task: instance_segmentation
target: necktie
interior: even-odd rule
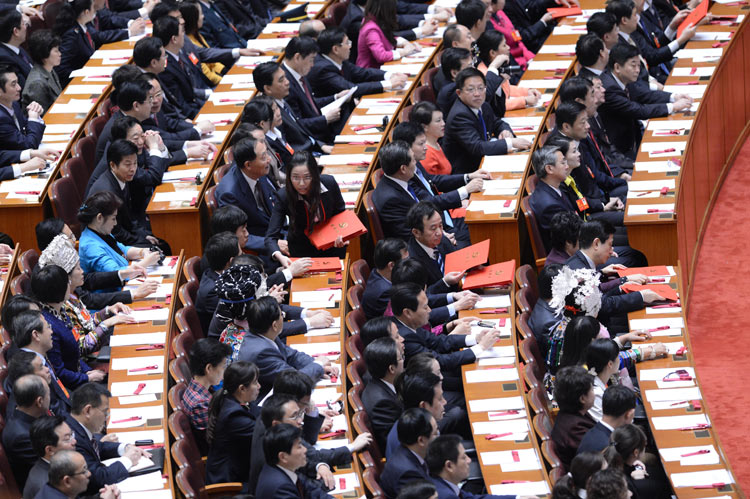
[[[317,106],[315,102],[313,97],[306,80],[304,77],[300,77],[300,82],[306,95],[308,100],[314,109],[320,114]]]
[[[488,139],[487,129],[486,126],[481,109],[479,110],[478,111],[478,118],[482,126],[484,140],[487,141]]]
[[[91,439],[91,444],[96,455],[98,460],[101,460],[99,446],[98,441],[93,436]]]
[[[21,128],[20,124],[15,113],[12,116],[13,119],[16,126],[19,131],[22,131]]]
[[[298,476],[296,483],[296,485],[299,495],[300,498],[304,498],[305,496],[304,492],[304,488]]]
[[[92,38],[87,29],[85,32],[88,43],[90,47],[90,48],[95,50],[95,46]]]
[[[96,30],[99,31],[100,27],[98,15],[93,19],[93,23]]]
[[[418,167],[416,170],[416,176],[424,186],[428,193],[435,195],[436,193],[433,192],[432,187],[429,183],[427,179],[423,175]],[[450,214],[447,210],[443,210],[443,216],[446,226],[450,228],[454,227]]]
[[[412,185],[407,184],[407,189],[409,193],[417,203],[419,202],[419,198],[417,197],[416,193],[411,186]]]
[[[19,50],[19,54],[24,61],[31,67],[33,64],[31,60],[25,51],[21,48]]]
[[[614,176],[611,170],[606,159],[601,151],[599,146],[593,133],[590,129],[589,131],[589,135],[595,147],[606,167],[609,172],[610,176],[614,177]]]
[[[433,252],[433,257],[434,259],[437,263],[441,270],[441,273],[444,269],[443,260],[443,258],[438,249],[434,249]]]
[[[255,186],[255,195],[258,206],[268,215],[270,214],[268,207],[265,201],[263,192],[260,183],[260,178]]]

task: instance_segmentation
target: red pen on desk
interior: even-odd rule
[[[649,191],[645,191],[636,195],[636,197],[641,197],[649,194],[655,191],[651,190],[647,190]]]
[[[692,80],[694,81],[681,82],[677,82],[673,84],[675,85],[679,85],[683,86],[692,85],[698,85],[700,81],[696,80]]]
[[[667,210],[653,209],[649,209],[648,208],[647,213],[673,213],[673,210]]]
[[[129,369],[128,372],[139,372],[158,369],[158,365],[150,365],[152,366],[148,366],[140,368]]]
[[[347,166],[369,166],[370,163],[365,161],[360,161],[362,162],[354,162],[346,163]]]
[[[532,126],[518,126],[516,127],[511,127],[514,129],[512,130],[523,131],[525,130],[532,131],[536,129]]]
[[[41,193],[38,191],[15,191],[16,194],[25,195],[38,195]]]
[[[141,311],[157,309],[162,308],[158,305],[150,305],[152,306],[137,307],[132,309],[132,310],[137,311]]]
[[[682,454],[681,457],[686,457],[698,455],[707,454],[711,452],[709,449],[703,449],[690,453]]]
[[[679,128],[681,129],[663,130],[654,132],[654,135],[681,135],[684,130],[684,128]]]
[[[686,400],[682,400],[684,401],[681,401],[670,404],[670,407],[678,406],[680,405],[687,404],[690,402]]]
[[[512,453],[512,457],[514,462],[520,462],[520,456],[518,451],[517,450],[513,450]]]
[[[548,80],[553,80],[562,79],[562,76],[546,76],[541,79]]]
[[[129,422],[133,421],[137,421],[142,419],[141,416],[134,416],[132,417],[120,420],[115,421],[111,421],[111,424],[116,424]]]
[[[170,267],[174,267],[179,259],[180,258],[176,256],[172,256],[174,257],[171,257],[171,260],[169,264]]]
[[[222,125],[231,124],[233,120],[223,119],[221,120],[212,121],[213,124],[216,125]]]
[[[645,332],[651,332],[670,329],[670,326],[659,326],[659,327],[647,329]]]
[[[554,55],[561,56],[572,56],[576,55],[575,52],[561,52]]]
[[[513,200],[509,199],[504,202],[503,206],[506,207],[506,208],[511,206]]]
[[[342,490],[346,490],[346,479],[342,477],[340,478],[339,479],[339,489]]]
[[[164,348],[164,344],[152,344],[154,345],[150,345],[136,348],[135,350],[138,351],[155,350],[162,349]]]
[[[695,425],[695,426],[679,428],[680,431],[691,431],[695,430],[711,428],[710,424],[705,423],[703,424]]]
[[[712,483],[714,484],[706,485],[699,485],[692,487],[695,489],[709,489],[718,488],[718,489],[722,488],[727,484],[723,483]],[[723,4],[726,5],[731,5],[729,4]]]
[[[505,480],[501,481],[501,484],[506,484],[525,483],[530,483],[530,481],[526,480]]]
[[[311,355],[312,357],[331,356],[336,355],[340,355],[340,351],[329,351],[331,352],[326,352],[318,353]]]
[[[690,71],[690,75],[694,75],[697,71],[697,67],[692,67]]]
[[[676,149],[674,148],[668,148],[668,149],[656,151],[651,151],[652,154],[660,154],[672,152],[675,152]]]
[[[662,195],[663,196],[668,194],[669,190],[670,189],[666,186],[664,186],[660,191],[660,195]]]
[[[477,313],[482,314],[490,314],[507,313],[509,309],[505,308],[494,308],[496,309],[482,310]]]
[[[359,131],[369,129],[376,128],[381,125],[363,125],[359,126],[355,126],[351,127],[353,131]]]
[[[329,297],[327,301],[330,301],[334,299],[335,293],[332,293]]]
[[[139,395],[143,390],[146,386],[146,383],[139,383],[138,387],[136,389],[133,393],[135,395]]]
[[[379,102],[377,103],[399,103],[402,101],[398,99],[382,99],[377,101]]]
[[[491,440],[504,437],[509,436],[513,434],[513,432],[505,432],[507,433],[495,434],[491,434],[485,435],[485,439],[487,440]]]
[[[725,46],[729,44],[729,41],[725,41],[723,42],[717,42],[713,44],[712,43],[712,48],[717,48]]]
[[[488,413],[488,417],[499,417],[509,415],[516,415],[520,412],[517,410],[506,410],[508,411],[494,412],[490,412]],[[510,367],[516,367],[514,366],[507,366]]]
[[[653,306],[650,308],[668,308],[679,307],[682,305],[678,302],[673,303],[665,304]],[[663,282],[666,280],[664,279],[656,279],[652,278],[649,282]]]
[[[364,141],[348,142],[349,145],[371,145],[376,143],[373,141],[366,140]]]
[[[338,378],[337,376],[332,376],[334,375],[330,376],[330,379],[331,383],[335,384],[337,382]]]
[[[323,439],[334,438],[336,437],[345,435],[345,430],[339,430],[332,432],[320,435],[319,434],[319,439]]]
[[[337,290],[341,289],[341,286],[332,286],[328,287],[317,288],[316,291],[329,290]],[[332,296],[333,298],[333,295]],[[330,299],[329,300],[330,302]]]

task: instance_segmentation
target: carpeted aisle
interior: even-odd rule
[[[750,176],[750,139],[737,157],[723,185],[711,215],[705,236],[699,252],[688,318],[688,326],[698,374],[711,417],[726,455],[744,492],[750,493],[750,382],[750,284],[747,264],[750,229],[748,180]]]

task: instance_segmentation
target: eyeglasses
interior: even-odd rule
[[[486,90],[486,86],[481,86],[477,87],[469,87],[462,89],[462,91],[468,93],[472,94],[475,93],[484,93]]]
[[[295,183],[309,183],[312,179],[313,178],[309,175],[305,175],[307,176],[291,176],[291,181]]]
[[[84,466],[83,470],[75,473],[73,473],[69,476],[74,476],[78,475],[85,474],[89,471],[87,467],[88,466]]]

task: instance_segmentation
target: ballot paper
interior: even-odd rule
[[[332,358],[336,358],[340,355],[341,345],[340,341],[334,341],[330,342],[321,342],[313,343],[295,344],[291,347],[310,356],[320,356]]]
[[[120,443],[128,443],[133,444],[137,441],[142,440],[152,440],[154,444],[159,444],[164,443],[164,429],[159,429],[157,430],[129,431],[125,432],[108,432],[117,436]]]
[[[421,70],[423,66],[419,60],[419,63],[411,64],[407,63],[414,61],[413,57],[408,59],[410,60],[402,59],[405,63],[382,66],[381,69],[386,70],[390,73],[402,73],[408,76],[416,76]]]
[[[380,107],[386,105],[399,105],[402,101],[402,97],[389,97],[385,98],[362,98],[357,105],[358,108],[367,108]]]
[[[94,84],[88,84],[84,85],[80,84],[72,85],[68,85],[63,92],[64,95],[100,95],[108,85],[100,83]]]
[[[257,38],[253,39],[251,43],[253,48],[260,50],[264,52],[283,52],[283,51],[291,38],[275,38],[263,39]]]
[[[509,357],[494,357],[478,359],[477,362],[477,366],[482,367],[506,366],[515,365],[516,359],[516,355],[514,351],[514,355]]]
[[[166,481],[162,476],[161,471],[154,471],[154,472],[138,476],[128,478],[118,483],[117,486],[122,494],[140,491],[152,491],[163,488]]]
[[[265,62],[275,62],[278,58],[275,56],[240,56],[235,63],[235,66],[251,67],[251,68]],[[252,82],[252,75],[243,74],[245,75],[231,75],[235,77],[233,81],[229,81],[226,83],[231,83]],[[223,79],[230,75],[225,75],[222,79],[222,84],[226,81]],[[240,76],[244,76],[244,78],[239,78]]]
[[[133,54],[132,48],[128,49],[100,49],[91,54],[90,59],[104,59],[131,58]]]
[[[164,418],[164,407],[161,405],[144,406],[129,408],[114,408],[110,409],[110,419],[107,426],[108,429],[126,428],[144,426],[148,420],[160,420]]]
[[[352,188],[355,187],[359,188],[363,183],[366,177],[366,173],[337,173],[335,176],[335,180],[340,187]]]
[[[327,407],[327,402],[334,402],[342,398],[342,394],[334,387],[330,388],[318,388],[314,389],[311,396],[311,400],[317,407],[321,407],[323,408]]]
[[[518,371],[515,365],[511,365],[509,366],[493,367],[482,369],[472,370],[466,371],[466,383],[498,382],[515,381],[519,379]]]
[[[635,163],[634,167],[636,171],[645,171],[651,173],[675,173],[680,171],[681,166],[677,163],[669,159],[665,161],[644,161]]]
[[[344,95],[336,99],[319,110],[322,115],[324,115],[331,110],[340,109],[346,102],[350,101],[353,95],[356,91],[358,87],[354,86],[347,91]]]
[[[627,213],[629,216],[648,215],[657,215],[667,213],[673,213],[675,205],[673,204],[643,204],[645,205],[628,204],[627,209]],[[650,210],[657,210],[655,211],[648,211]]]
[[[117,69],[118,69],[119,65],[115,66],[103,66],[83,67],[75,70],[70,73],[70,78],[81,77],[107,77],[111,78],[112,73]]]
[[[581,35],[585,34],[587,30],[585,26],[557,25],[553,30],[552,35]]]
[[[162,192],[156,192],[153,197],[153,202],[174,202],[191,201],[198,196],[198,190],[187,189],[189,190],[172,191]]]
[[[511,213],[515,212],[517,202],[516,198],[511,200],[471,200],[467,208],[467,211],[481,211],[487,214],[492,214]],[[508,206],[504,204],[509,201]]]
[[[680,59],[691,58],[695,61],[704,60],[708,58],[720,58],[723,52],[723,48],[719,47],[720,48],[711,48],[689,49],[682,49],[677,51],[674,56]]]
[[[156,401],[158,400],[155,394],[148,394],[144,395],[138,395],[122,396],[117,398],[119,404],[124,405],[130,405],[137,404],[141,405]]]
[[[513,397],[506,397],[482,399],[472,400],[468,400],[469,410],[473,412],[505,411],[510,410],[519,410],[525,408],[524,400],[522,396],[515,396]]]
[[[158,490],[151,490],[128,492],[121,492],[120,499],[173,499],[173,492],[169,489],[160,489]]]
[[[665,461],[670,462],[679,461],[681,466],[696,465],[711,465],[720,463],[720,458],[714,446],[712,445],[705,445],[703,446],[693,446],[666,448],[660,448],[659,452]]]
[[[645,311],[647,315],[655,315],[678,314],[682,314],[682,307],[670,307],[664,308],[646,307]],[[682,334],[680,333],[673,333],[676,334]],[[666,280],[669,282],[669,279]]]
[[[371,115],[392,115],[396,113],[400,104],[387,104],[385,105],[375,106],[367,108],[366,114]]]
[[[541,463],[535,449],[530,447],[529,449],[520,449],[508,451],[481,452],[480,457],[484,466],[500,465],[503,472],[509,472],[533,470],[541,469]]]
[[[38,192],[37,197],[42,194],[47,185],[48,179],[43,178],[20,177],[16,179],[3,181],[0,185],[0,193],[27,192]]]
[[[162,181],[165,182],[178,180],[183,179],[189,179],[194,180],[196,176],[200,175],[203,178],[205,178],[208,172],[209,168],[193,168],[189,169],[177,170],[168,171],[163,174]]]
[[[111,370],[127,370],[129,375],[150,374],[162,374],[164,371],[164,356],[147,356],[145,357],[138,357],[116,358],[111,358]]]
[[[674,402],[686,400],[699,400],[703,398],[698,387],[692,386],[694,387],[649,390],[645,390],[645,398],[650,402]]]
[[[663,142],[645,142],[641,144],[641,151],[648,153],[649,158],[671,158],[680,157],[686,148],[687,141],[677,142]]]
[[[293,302],[329,302],[340,301],[342,297],[342,290],[340,289],[335,289],[319,291],[297,291],[293,293],[290,299]]]
[[[333,478],[336,487],[332,490],[328,491],[328,495],[335,495],[352,492],[360,485],[356,473],[336,473]]]
[[[475,303],[474,309],[491,308],[506,308],[510,307],[510,294],[489,294],[487,295],[481,295],[479,301]]]
[[[352,115],[347,123],[350,125],[382,125],[383,121],[383,117],[376,115]]]
[[[706,91],[707,85],[665,85],[663,91],[668,92],[675,94],[684,94],[688,95],[694,99],[702,97]]]
[[[313,447],[319,450],[328,449],[333,449],[341,447],[352,443],[354,443],[347,438],[346,439],[346,435],[343,435],[342,438],[318,439]]]
[[[139,395],[164,393],[164,383],[162,379],[155,379],[153,380],[137,381],[115,382],[111,383],[110,390],[113,396],[122,396],[135,395],[137,390]],[[146,384],[139,392],[138,390],[141,384]]]
[[[514,346],[494,346],[489,349],[483,351],[477,355],[477,358],[493,358],[508,357],[512,357],[516,355],[516,351]]]
[[[486,435],[490,434],[499,435],[506,433],[513,433],[506,438],[509,440],[517,440],[520,435],[522,440],[529,431],[529,424],[527,419],[520,419],[518,420],[480,422],[472,422],[473,433],[476,435]],[[504,437],[498,437],[498,439],[507,439]]]
[[[159,284],[156,291],[148,295],[148,299],[165,298],[171,295],[173,291],[174,287],[174,283],[168,283],[164,284]],[[128,285],[123,288],[127,291],[135,292],[139,284],[135,285]],[[138,308],[137,306],[134,308]]]
[[[73,123],[71,124],[47,124],[45,127],[45,136],[52,134],[71,135],[78,131],[80,124]]]
[[[541,481],[531,482],[523,481],[489,485],[490,494],[497,495],[524,496],[532,495],[533,496],[548,496],[550,493],[549,484],[543,480]]]
[[[634,319],[629,322],[631,331],[634,330],[648,330],[667,326],[674,329],[680,329],[684,328],[684,321],[682,317],[676,317],[672,318],[664,318],[642,319]],[[650,331],[652,335],[658,331]]]
[[[164,321],[168,319],[169,315],[169,308],[165,307],[166,308],[143,310],[133,310],[130,315],[134,318],[139,322],[150,321]]]
[[[718,484],[729,484],[734,483],[734,479],[727,469],[719,469],[717,470],[710,470],[697,472],[679,473],[672,473],[670,477],[675,488],[682,487],[711,486]]]
[[[368,166],[373,158],[373,154],[336,154],[332,155],[324,155],[318,158],[317,159],[318,165],[322,166],[333,165],[361,164],[364,166]]]
[[[529,159],[530,154],[523,154],[500,155],[490,156],[485,156],[481,164],[481,168],[492,173],[496,172],[509,173],[523,173],[526,169]]]
[[[675,369],[667,368],[660,368],[658,369],[644,369],[640,370],[640,374],[639,379],[643,381],[656,381],[664,379],[666,376],[671,375],[676,378]],[[685,367],[679,369],[686,371],[689,376],[695,378],[695,371],[693,367]]]
[[[677,430],[683,428],[690,428],[702,425],[710,424],[706,414],[700,414],[676,416],[654,417],[650,418],[655,430]]]
[[[648,123],[646,130],[656,131],[663,130],[679,130],[681,129],[690,130],[694,121],[692,120],[679,120],[657,119],[650,119]]]
[[[732,33],[723,31],[705,31],[696,33],[691,39],[691,41],[723,41],[730,40]]]
[[[675,178],[670,178],[668,179],[641,181],[628,181],[628,191],[660,191],[665,187],[669,190],[675,190]]]
[[[215,130],[209,134],[204,136],[203,139],[211,143],[216,144],[220,144],[224,142],[230,130]]]
[[[514,195],[521,186],[523,178],[510,178],[508,179],[501,179],[485,180],[483,183],[483,193],[489,195],[496,191],[507,191],[511,193],[506,195]]]
[[[434,47],[422,47],[419,51],[410,55],[401,58],[400,60],[403,64],[420,63],[426,62],[432,55],[435,51]],[[381,69],[386,70],[390,72],[397,71],[390,68],[392,66],[386,65],[381,67]]]
[[[522,79],[518,84],[519,87],[537,89],[555,89],[561,84],[562,80],[560,79],[553,78],[551,79],[528,79],[526,80]]]
[[[540,54],[557,54],[555,55],[564,54],[570,54],[571,56],[575,55],[576,44],[572,44],[558,45],[544,44],[537,53]]]
[[[358,143],[360,144],[368,142],[375,144],[379,143],[382,138],[382,134],[365,134],[361,135],[356,134],[352,135],[336,135],[334,142],[338,144],[341,143]],[[378,118],[382,121],[382,116],[375,116]]]
[[[276,33],[291,32],[297,34],[301,23],[278,22],[280,23],[270,23],[266,25],[262,32],[267,34],[272,33]]]
[[[157,332],[153,333],[144,333],[122,334],[116,334],[110,337],[110,346],[114,347],[121,346],[147,345],[164,344],[166,340],[166,332]]]
[[[252,92],[244,91],[225,91],[221,92],[213,92],[210,96],[208,100],[217,105],[232,105],[243,104],[252,97]]]
[[[715,70],[715,66],[708,67],[676,67],[671,70],[671,75],[676,76],[692,76],[694,77],[711,76]]]
[[[315,328],[309,329],[304,335],[310,337],[318,336],[335,335],[339,335],[341,332],[340,317],[334,317],[334,321],[331,326],[324,328]]]
[[[532,60],[528,63],[527,70],[567,70],[572,62],[572,59],[565,59],[561,58],[550,61],[544,61]]]
[[[252,82],[253,80],[252,74],[227,74],[222,77],[222,84],[228,83],[232,84],[237,83],[241,83]],[[272,57],[271,60],[276,60],[276,57]],[[262,59],[266,59],[264,56]]]

